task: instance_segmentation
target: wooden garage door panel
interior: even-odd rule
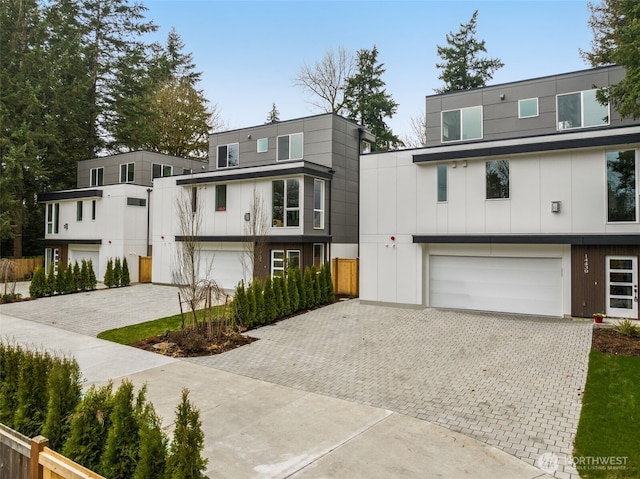
[[[562,279],[561,260],[557,258],[508,258],[485,257],[430,256],[429,282],[430,306],[438,307],[559,316],[562,310]]]

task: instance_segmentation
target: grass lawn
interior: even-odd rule
[[[180,329],[182,325],[182,316],[176,315],[115,329],[104,331],[98,334],[99,338],[126,345],[154,336],[166,333],[168,331]],[[225,306],[214,306],[213,311],[214,317],[225,314]],[[185,321],[191,321],[190,312],[185,312]],[[204,310],[197,311],[199,319],[204,314]]]
[[[575,450],[574,457],[578,471],[583,479],[602,478],[640,478],[640,357],[618,356],[604,354],[592,349],[590,356],[588,373],[583,401],[583,405],[575,442]],[[583,461],[606,460],[612,457],[615,470],[611,466],[587,464]],[[581,459],[585,465],[580,467]]]

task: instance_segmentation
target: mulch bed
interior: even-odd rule
[[[222,353],[250,343],[258,339],[237,333],[226,334],[204,343],[202,339],[196,339],[190,338],[183,335],[176,335],[172,333],[164,334],[152,337],[130,344],[130,346],[163,355],[174,357],[193,357],[208,356]]]
[[[593,328],[592,348],[606,354],[640,357],[640,337],[632,337],[626,336],[610,328]]]

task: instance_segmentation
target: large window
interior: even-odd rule
[[[447,164],[442,164],[437,166],[437,202],[447,202]]]
[[[46,218],[47,228],[47,234],[59,234],[59,219],[60,203],[48,203],[47,206]]]
[[[92,168],[90,171],[90,186],[103,186],[104,184],[104,170],[103,166],[98,168]]]
[[[215,185],[215,207],[216,211],[226,211],[227,197],[227,185]]]
[[[509,160],[494,160],[486,162],[486,199],[502,199],[510,197],[509,184]]]
[[[529,99],[523,99],[518,101],[518,118],[524,118],[537,117],[539,113],[538,112],[538,98],[531,98]]]
[[[133,182],[135,177],[134,170],[135,163],[129,163],[125,164],[120,164],[120,183],[124,183]]]
[[[288,179],[286,180],[274,180],[272,183],[272,226],[277,227],[297,227],[300,223],[300,192],[298,179]]]
[[[301,159],[303,158],[303,133],[298,133],[294,134],[281,136],[277,137],[277,161]]]
[[[239,165],[239,146],[238,142],[233,144],[223,145],[218,146],[217,153],[218,151],[218,160],[217,164],[218,168],[234,167]]]
[[[81,222],[83,219],[83,201],[77,201],[77,205],[76,212],[77,213],[76,217],[77,221]]]
[[[607,162],[608,206],[608,222],[628,222],[637,220],[636,165],[634,149],[626,151],[621,151],[607,152],[606,156]]]
[[[173,166],[169,165],[155,164],[155,162],[152,166],[152,178],[167,177],[173,175]]]
[[[560,95],[557,96],[557,108],[558,130],[604,125],[609,124],[609,109],[608,105],[603,105],[598,102],[596,98],[597,89]]]
[[[442,111],[442,142],[478,139],[482,139],[482,106],[473,107],[446,111]]]
[[[325,181],[320,179],[314,179],[314,210],[313,225],[314,229],[324,229],[324,217],[325,195]]]

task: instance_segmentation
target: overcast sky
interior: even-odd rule
[[[185,51],[192,52],[198,70],[203,73],[201,87],[210,101],[217,105],[222,118],[230,128],[250,127],[264,123],[274,101],[283,121],[319,113],[310,104],[302,89],[291,84],[303,63],[311,64],[322,57],[326,49],[343,46],[352,51],[377,46],[379,53],[378,59],[387,70],[383,76],[388,92],[399,105],[398,112],[388,123],[400,137],[410,132],[409,120],[424,111],[424,97],[442,85],[438,75],[436,45],[445,45],[447,32],[457,32],[461,23],[467,23],[475,9],[479,9],[477,38],[485,40],[488,56],[500,58],[505,65],[489,84],[495,84],[585,69],[589,66],[580,58],[579,49],[589,49],[592,33],[588,26],[589,13],[586,1],[568,0],[542,1],[426,1],[288,1],[142,0],[148,10],[146,17],[158,25],[157,39],[164,43],[171,28],[175,28],[186,44]]]

